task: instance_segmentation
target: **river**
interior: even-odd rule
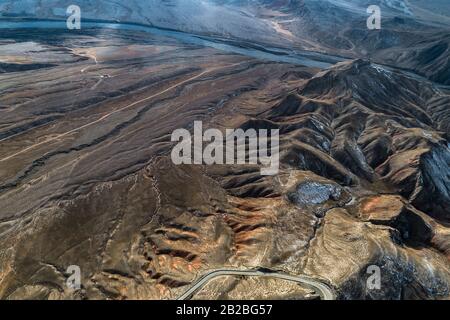
[[[208,36],[201,36],[172,30],[162,29],[154,27],[127,23],[89,22],[82,22],[82,31],[92,29],[107,29],[146,32],[154,35],[174,38],[182,43],[214,48],[223,51],[247,56],[259,59],[280,62],[295,64],[324,69],[338,62],[345,60],[345,58],[318,53],[304,51],[304,52],[295,51],[287,49],[270,47],[221,38],[217,38]],[[47,20],[27,21],[20,21],[0,20],[0,29],[67,29],[67,32],[81,32],[77,30],[68,30],[65,21],[51,21]]]
[[[325,69],[335,64],[350,59],[342,57],[323,53],[305,51],[297,51],[284,48],[278,48],[234,40],[209,36],[203,36],[177,31],[142,25],[129,23],[95,22],[83,22],[81,31],[67,29],[66,21],[44,20],[0,20],[0,29],[64,29],[68,32],[82,32],[86,30],[104,29],[146,32],[153,35],[174,38],[182,43],[214,48],[219,50],[264,60],[294,64],[323,69]],[[432,82],[428,79],[411,71],[401,69],[391,66],[376,64],[379,67],[390,70],[399,72],[408,77],[434,84],[438,88],[446,90],[450,90],[450,86]]]

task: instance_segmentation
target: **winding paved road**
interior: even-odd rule
[[[325,283],[317,279],[306,276],[298,275],[295,276],[284,273],[269,270],[265,271],[261,270],[250,270],[228,269],[218,269],[209,272],[201,277],[192,284],[191,288],[178,298],[178,300],[189,300],[192,296],[203,288],[205,284],[214,278],[222,276],[243,276],[266,277],[276,278],[296,282],[314,290],[320,295],[322,300],[335,300],[336,298],[335,294],[331,287]]]

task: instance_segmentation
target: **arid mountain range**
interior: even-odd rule
[[[450,10],[445,0],[376,0],[382,11],[382,30],[367,30],[367,9],[371,0],[190,1],[79,1],[83,18],[94,24],[71,31],[49,20],[65,20],[68,1],[0,1],[0,299],[177,299],[207,273],[216,270],[261,270],[268,277],[226,276],[214,278],[191,297],[195,299],[316,299],[324,296],[309,286],[273,277],[269,273],[308,277],[328,287],[338,299],[448,299],[450,295],[450,21]],[[202,121],[205,128],[280,129],[280,169],[278,175],[262,176],[258,165],[175,165],[170,156],[174,129],[192,129],[194,121]],[[68,266],[81,267],[81,289],[67,288]],[[368,286],[369,269],[374,266],[381,270],[380,288]],[[99,21],[115,22],[116,29]],[[145,30],[141,25],[161,28]],[[119,24],[135,23],[128,28]]]

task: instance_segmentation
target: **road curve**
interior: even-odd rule
[[[188,290],[177,299],[180,300],[189,300],[196,293],[207,283],[214,278],[222,276],[246,276],[269,277],[281,279],[296,282],[304,285],[316,291],[320,295],[322,300],[335,300],[336,298],[335,294],[331,287],[322,281],[314,278],[302,275],[290,275],[276,271],[266,270],[258,270],[222,269],[217,269],[212,271],[211,271],[196,280]]]

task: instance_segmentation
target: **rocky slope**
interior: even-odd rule
[[[53,55],[52,66],[1,74],[0,117],[0,297],[4,299],[167,299],[179,297],[197,277],[214,268],[268,268],[294,274],[305,274],[321,279],[332,287],[341,299],[442,299],[450,297],[450,203],[449,94],[428,81],[363,60],[346,61],[324,70],[253,59],[137,32],[86,30],[70,36],[64,31],[48,33],[39,30],[9,31],[2,33],[1,43],[9,47],[9,59],[26,56],[31,65],[45,52]],[[276,176],[261,176],[259,166],[237,165],[174,165],[169,156],[172,146],[170,135],[175,128],[192,128],[193,120],[203,120],[205,128],[280,128],[281,171]],[[215,282],[204,288],[197,298],[248,297],[250,287],[262,297],[281,298],[306,298],[315,294],[282,282],[277,293],[270,289],[273,283],[253,279],[229,280],[220,293]],[[67,266],[80,265],[83,287],[75,292],[66,286]],[[373,291],[367,284],[369,265],[381,268],[381,288]],[[14,55],[10,41],[25,42]],[[22,48],[31,48],[24,56]]]

